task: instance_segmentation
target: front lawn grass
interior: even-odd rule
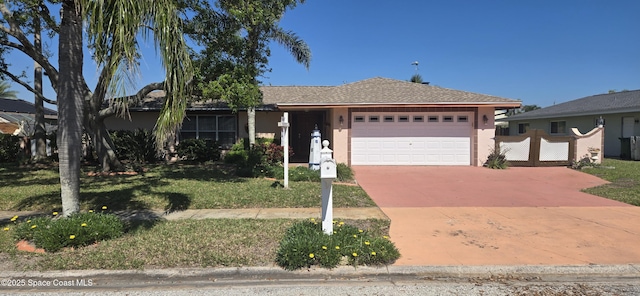
[[[606,158],[601,165],[591,168],[587,168],[582,171],[599,177],[612,183],[596,187],[585,189],[584,192],[623,202],[631,205],[640,206],[640,161],[612,159]]]
[[[321,207],[321,188],[319,182],[289,182],[290,189],[282,189],[282,182],[261,178],[245,178],[237,177],[224,167],[213,165],[192,165],[176,164],[172,165],[148,165],[146,173],[134,175],[88,176],[89,169],[85,167],[81,176],[81,210],[97,209],[106,204],[110,210],[156,209],[172,211],[185,209],[284,208]],[[47,212],[61,209],[59,178],[57,167],[35,168],[4,164],[0,166],[0,210],[27,211],[43,211]],[[360,187],[334,184],[333,207],[368,207],[376,205]]]
[[[21,252],[16,250],[12,235],[16,224],[8,223],[0,226],[10,229],[0,231],[0,269],[5,270],[28,271],[38,270],[105,269],[116,270],[127,269],[178,268],[221,267],[274,266],[278,246],[288,227],[301,220],[285,219],[259,220],[252,219],[210,219],[200,220],[159,221],[155,222],[144,221],[136,225],[131,225],[129,230],[124,236],[77,249],[64,249],[58,252],[44,254]],[[344,222],[368,230],[378,236],[388,235],[389,220],[347,220]]]

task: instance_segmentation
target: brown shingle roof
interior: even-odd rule
[[[520,101],[500,97],[462,91],[392,79],[377,77],[338,86],[261,86],[265,108],[272,106],[286,106],[321,105],[325,106],[340,105],[414,105],[425,104],[438,105],[483,104],[516,107],[520,105]],[[143,109],[156,110],[161,108],[161,100],[164,96],[164,91],[156,91],[149,94],[145,99],[141,107],[131,109]],[[223,109],[227,106],[218,100],[208,102],[197,102],[190,104],[189,110],[206,110]]]
[[[379,77],[333,87],[275,86],[261,86],[264,96],[264,102],[280,105],[330,105],[411,104],[519,104],[520,101],[500,97],[455,90],[435,86]]]

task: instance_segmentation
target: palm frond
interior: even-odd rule
[[[286,31],[279,27],[274,27],[270,32],[272,39],[287,49],[293,56],[297,62],[304,65],[306,69],[309,69],[312,55],[309,47],[307,43],[299,37],[292,31]]]

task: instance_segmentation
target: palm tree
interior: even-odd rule
[[[152,35],[159,50],[166,73],[166,82],[152,87],[163,86],[167,96],[156,125],[155,135],[157,143],[164,143],[169,136],[182,122],[186,106],[187,83],[192,74],[191,66],[185,42],[181,33],[181,24],[174,1],[170,0],[150,0],[138,1],[116,0],[103,1],[85,0],[64,0],[62,4],[62,22],[60,28],[59,46],[60,82],[57,88],[59,119],[58,146],[60,161],[60,177],[63,212],[65,217],[79,210],[79,198],[80,148],[83,120],[90,121],[85,119],[85,108],[89,115],[99,115],[101,109],[95,105],[101,105],[105,98],[112,96],[125,88],[131,74],[135,72],[140,52],[137,39],[140,33],[144,38]],[[90,92],[82,74],[83,23],[87,24],[88,41],[94,51],[94,58],[101,69],[98,83],[94,92]],[[127,104],[121,104],[120,107],[126,108]]]
[[[423,83],[423,80],[420,74],[415,74],[411,77],[410,82],[417,83]]]
[[[13,99],[17,99],[17,92],[12,90],[10,90],[11,86],[8,82],[4,81],[0,81],[0,98]]]

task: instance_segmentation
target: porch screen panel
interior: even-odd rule
[[[218,129],[217,142],[222,146],[226,148],[231,147],[235,143],[236,139],[236,128],[237,130],[236,120],[235,116],[218,116]]]

